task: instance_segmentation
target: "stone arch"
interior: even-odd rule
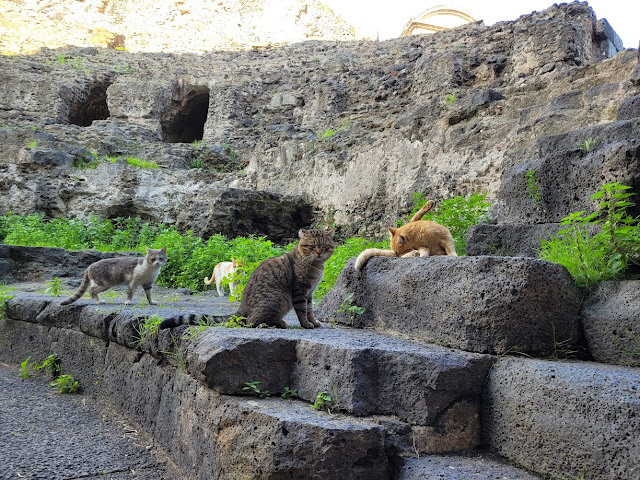
[[[403,37],[418,33],[432,33],[466,24],[475,22],[477,20],[468,13],[461,10],[452,9],[445,6],[437,6],[426,10],[411,19],[405,26],[400,36]]]
[[[199,85],[190,85],[182,81],[177,81],[172,89],[171,103],[166,106],[163,117],[161,120],[162,140],[168,143],[189,143],[203,138],[204,128],[208,115],[210,96],[209,86]]]
[[[66,101],[68,110],[67,119],[69,123],[84,127],[91,125],[94,120],[106,120],[110,115],[107,103],[107,90],[113,81],[109,80],[103,80],[94,82],[81,89],[69,89],[64,93],[63,97]]]

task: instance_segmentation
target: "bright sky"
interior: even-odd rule
[[[444,6],[464,11],[478,20],[484,20],[485,25],[492,25],[496,22],[514,20],[522,15],[545,9],[560,1],[546,0],[455,0],[451,1],[439,0],[320,0],[325,4],[331,7],[333,11],[358,28],[358,34],[382,40],[399,36],[406,23],[413,17],[434,6]],[[621,39],[626,48],[637,48],[640,40],[640,0],[589,0],[588,3],[594,10],[598,19],[606,18]]]

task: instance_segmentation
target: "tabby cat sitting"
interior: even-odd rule
[[[243,291],[240,307],[233,316],[245,318],[245,323],[251,326],[263,324],[280,328],[286,328],[284,316],[293,306],[302,327],[309,329],[322,326],[314,317],[312,309],[312,294],[322,278],[325,263],[334,251],[333,230],[328,231],[316,230],[299,230],[299,244],[286,254],[268,259],[261,263],[250,277]],[[175,327],[182,324],[194,324],[203,317],[193,314],[166,319],[159,325],[159,329]],[[229,316],[217,316],[212,318],[217,321],[225,321]]]

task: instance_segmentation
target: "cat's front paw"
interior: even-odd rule
[[[307,321],[303,322],[301,322],[301,326],[306,329],[311,329],[315,328],[315,327],[314,323]]]
[[[413,250],[401,256],[404,258],[414,258],[422,256],[418,250]]]
[[[156,305],[159,303],[155,301],[149,301],[149,304],[152,305]]]

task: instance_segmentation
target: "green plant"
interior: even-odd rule
[[[57,388],[58,392],[63,394],[68,393],[73,394],[78,393],[79,389],[79,382],[74,379],[72,375],[68,374],[63,374],[58,377],[50,383],[51,387]]]
[[[338,312],[345,313],[348,315],[351,324],[353,324],[355,319],[356,315],[361,315],[365,312],[365,308],[353,304],[354,293],[350,292],[345,295],[345,298],[338,309]]]
[[[62,282],[61,281],[58,277],[54,277],[52,280],[45,282],[48,286],[45,290],[45,294],[56,297],[60,295]]]
[[[150,335],[157,333],[159,324],[164,320],[164,318],[154,314],[144,318],[142,322],[138,321],[138,338],[136,342],[138,346],[142,344]]]
[[[24,379],[28,378],[32,375],[36,362],[29,362],[30,358],[30,356],[20,363],[20,372],[18,375],[19,377]]]
[[[596,143],[596,139],[592,138],[594,137],[589,137],[578,144],[578,148],[583,151],[587,152],[591,151],[594,147]]]
[[[86,151],[84,155],[75,155],[71,165],[80,170],[94,169],[97,168],[100,163],[100,160],[96,152],[92,152]]]
[[[201,159],[193,158],[195,159],[192,159],[190,164],[191,166],[191,168],[202,168],[204,165],[204,161]]]
[[[466,233],[469,227],[481,223],[486,220],[487,213],[490,203],[486,201],[486,193],[481,195],[475,193],[467,197],[459,196],[443,200],[424,216],[424,219],[433,221],[447,227],[453,236],[457,254],[462,255],[466,255]],[[423,193],[413,193],[413,202],[414,206],[410,214],[404,219],[398,221],[398,226],[408,222],[422,207],[427,201]]]
[[[58,56],[57,54],[56,61],[57,63],[63,65],[67,63],[67,61],[64,55],[60,54]]]
[[[296,389],[291,389],[287,386],[286,386],[283,393],[281,395],[282,398],[285,398],[298,397],[298,394]]]
[[[233,148],[233,146],[231,142],[226,142],[222,144],[222,145],[224,153],[230,158],[234,160],[238,158],[239,154],[239,152]]]
[[[360,238],[352,238],[346,240],[344,244],[336,247],[332,256],[325,263],[323,278],[315,290],[313,295],[315,300],[317,301],[324,297],[333,286],[338,276],[349,259],[355,257],[367,248],[389,248],[389,242],[375,242]]]
[[[8,287],[4,284],[0,284],[0,319],[4,318],[6,311],[6,302],[10,299],[14,297],[8,293],[16,288],[14,287]]]
[[[199,148],[204,146],[204,142],[201,140],[195,140],[192,142],[192,146],[195,148]]]
[[[36,364],[33,371],[38,371],[43,369],[47,369],[53,377],[58,377],[61,373],[61,364],[60,360],[56,353],[49,355],[40,365]]]
[[[345,121],[338,127],[334,129],[332,128],[328,128],[317,134],[318,139],[323,140],[323,139],[327,139],[338,133],[347,129],[352,125],[351,122]]]
[[[258,381],[255,381],[251,382],[244,382],[244,386],[245,385],[241,390],[246,391],[253,395],[258,396],[262,398],[269,396],[271,394],[267,391],[263,391],[257,386],[261,383]]]
[[[185,374],[187,371],[187,367],[183,352],[179,344],[174,335],[171,332],[170,335],[173,346],[173,351],[160,351],[168,357],[174,360]]]
[[[537,170],[529,170],[526,175],[526,184],[527,188],[528,196],[533,199],[537,208],[541,208],[541,198],[539,190],[540,182],[539,176]]]
[[[315,402],[313,403],[312,408],[318,411],[325,410],[331,414],[331,409],[339,409],[338,396],[338,392],[334,384],[332,387],[332,393],[324,391],[319,392],[316,396]]]
[[[158,169],[160,168],[155,161],[146,160],[136,157],[131,156],[125,159],[126,163],[130,165],[138,168],[149,169]]]
[[[456,95],[456,91],[453,91],[450,93],[445,97],[448,104],[452,104],[456,101],[457,97]]]
[[[555,360],[566,359],[576,359],[575,354],[579,353],[582,350],[578,347],[573,346],[573,333],[566,339],[561,341],[557,341],[556,334],[555,324],[552,324],[552,350],[548,352],[544,352],[542,356],[548,358]]]
[[[630,188],[616,183],[604,185],[590,198],[601,200],[596,211],[588,215],[583,211],[570,214],[561,221],[562,228],[557,235],[541,244],[540,258],[562,264],[569,270],[577,286],[589,288],[600,282],[622,276],[630,263],[640,264],[640,230],[638,226],[639,219],[630,217],[626,213],[626,209],[635,204],[627,200],[633,193],[625,193]]]
[[[31,141],[33,142],[29,142],[27,145],[28,148],[36,148],[37,146],[37,141]]]
[[[103,156],[104,160],[111,163],[116,163],[118,158],[117,156]]]

